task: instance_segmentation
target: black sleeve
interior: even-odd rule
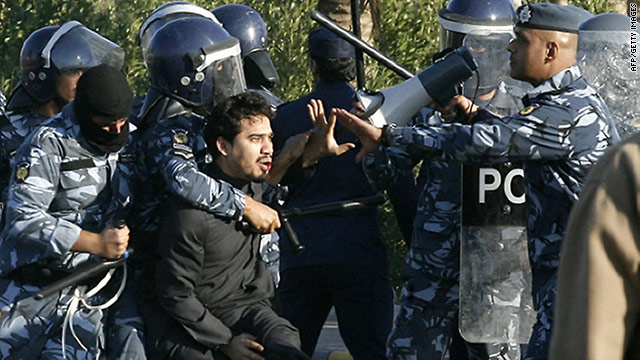
[[[212,315],[196,296],[194,291],[196,282],[203,267],[204,249],[203,243],[206,239],[207,233],[205,213],[200,210],[187,208],[173,211],[166,217],[164,225],[160,231],[158,249],[159,257],[155,270],[155,285],[158,301],[167,314],[179,322],[184,328],[195,340],[211,349],[215,349],[222,344],[227,344],[231,341],[232,333],[219,319]]]

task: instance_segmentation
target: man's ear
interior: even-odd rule
[[[216,147],[219,153],[223,156],[227,156],[228,154],[228,148],[230,144],[227,140],[220,136],[219,136],[216,141]]]
[[[546,46],[545,63],[548,63],[556,59],[559,55],[559,44],[554,41],[549,41],[551,42],[547,42]]]

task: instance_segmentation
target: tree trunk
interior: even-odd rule
[[[353,32],[352,26],[351,11],[351,0],[318,0],[317,9],[320,12],[328,16],[342,27]],[[374,24],[374,20],[372,14],[372,8],[375,12],[375,1],[371,0],[359,0],[361,29],[362,39],[368,43],[372,43]]]

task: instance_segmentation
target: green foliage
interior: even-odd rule
[[[145,18],[165,0],[49,0],[45,1],[25,0],[0,1],[0,41],[2,52],[0,56],[0,87],[7,96],[19,80],[19,54],[22,44],[30,33],[44,26],[60,24],[70,20],[77,20],[123,47],[127,55],[124,70],[137,95],[143,94],[146,88],[146,73],[138,43],[138,30]],[[311,90],[312,84],[306,52],[306,36],[310,28],[318,26],[309,17],[309,12],[315,8],[317,0],[246,0],[241,2],[259,11],[268,25],[272,57],[281,78],[281,84],[274,89],[275,93],[286,101],[294,99]],[[375,35],[378,48],[414,73],[430,65],[430,56],[438,50],[438,33],[437,12],[446,4],[448,0],[377,0],[379,31]],[[406,249],[396,225],[392,210],[388,204],[381,211],[381,230],[390,250],[392,279],[397,288],[401,283],[399,274]],[[367,84],[370,89],[385,88],[403,81],[400,77],[370,59],[367,59]],[[607,0],[579,0],[570,3],[596,13],[612,11]],[[195,0],[194,3],[209,9],[232,1],[212,1]]]

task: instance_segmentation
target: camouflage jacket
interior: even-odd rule
[[[89,254],[70,251],[82,230],[101,232],[111,219],[106,215],[117,208],[115,193],[118,199],[129,197],[127,182],[118,169],[118,153],[101,154],[88,144],[80,131],[80,127],[71,103],[65,107],[61,113],[48,120],[29,135],[16,153],[12,169],[5,214],[7,222],[0,236],[0,274],[5,274],[22,265],[43,261],[50,267],[61,268],[73,267],[89,258]]]
[[[139,190],[136,195],[136,203],[133,211],[136,216],[134,223],[139,230],[148,231],[156,231],[159,227],[161,219],[161,204],[165,203],[171,193],[198,208],[226,218],[240,218],[244,213],[245,195],[225,182],[213,179],[199,170],[207,162],[211,162],[211,157],[207,154],[205,142],[202,135],[206,121],[198,115],[187,117],[181,115],[157,122],[140,135],[140,139],[137,145],[137,157]]]
[[[14,157],[15,153],[24,140],[31,131],[48,119],[48,117],[40,115],[36,110],[24,112],[17,112],[9,111],[4,116],[0,116],[0,193],[3,193],[9,184],[9,175],[11,171],[11,159]]]
[[[523,100],[525,108],[511,116],[501,118],[481,109],[473,120],[474,125],[446,124],[439,127],[421,126],[398,128],[391,131],[390,142],[392,146],[412,145],[431,156],[441,155],[444,159],[470,163],[493,163],[514,160],[524,161],[528,220],[527,224],[530,258],[533,267],[545,267],[555,269],[558,264],[561,240],[564,234],[571,206],[577,199],[588,170],[598,159],[609,145],[619,141],[619,137],[606,106],[593,88],[583,79],[577,66],[573,66],[562,71],[529,92]]]

